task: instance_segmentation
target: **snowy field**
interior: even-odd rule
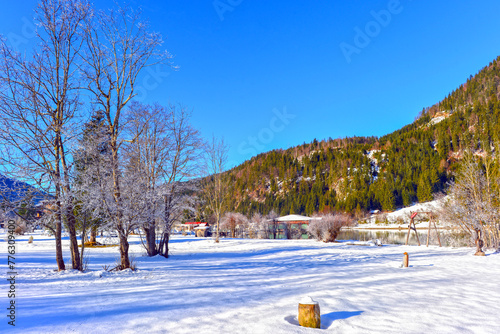
[[[473,257],[473,249],[406,246],[363,246],[344,243],[326,244],[311,240],[260,240],[222,239],[219,245],[210,239],[176,236],[171,243],[172,255],[170,259],[145,257],[138,237],[131,238],[131,253],[135,258],[138,271],[105,272],[101,266],[114,264],[118,256],[117,248],[89,249],[90,260],[88,272],[82,273],[71,270],[55,272],[54,240],[49,237],[36,234],[34,244],[27,244],[28,236],[18,237],[16,263],[18,271],[16,286],[17,319],[15,331],[7,325],[6,308],[8,303],[6,277],[6,243],[2,234],[0,239],[2,244],[2,280],[1,307],[4,311],[0,331],[8,333],[273,333],[500,333],[500,284],[500,254],[487,253],[486,257]],[[320,303],[322,329],[299,328],[297,318],[298,302],[305,296],[310,296]],[[401,268],[404,251],[410,254],[410,268]],[[70,265],[69,251],[65,251],[65,264]],[[68,241],[64,240],[64,250],[68,249]]]

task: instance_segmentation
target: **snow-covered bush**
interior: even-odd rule
[[[318,240],[326,242],[334,242],[340,231],[343,226],[349,226],[353,224],[353,219],[349,215],[343,214],[327,214],[311,221],[308,227],[308,232]]]
[[[23,235],[28,231],[28,227],[25,221],[20,219],[16,219],[14,233],[18,235]]]
[[[259,213],[254,213],[254,214],[250,220],[248,226],[249,237],[251,238],[255,238],[262,239],[268,238],[269,235],[268,230],[268,225],[269,223],[267,218],[263,216]]]

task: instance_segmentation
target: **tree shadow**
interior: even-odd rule
[[[338,312],[332,312],[325,314],[321,315],[321,327],[325,329],[329,328],[335,320],[340,320],[349,318],[355,316],[361,315],[364,311],[340,311]]]

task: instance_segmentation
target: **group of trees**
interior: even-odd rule
[[[168,255],[168,242],[171,225],[183,211],[183,180],[192,177],[196,172],[195,160],[199,158],[202,143],[199,134],[189,123],[190,115],[186,108],[179,106],[144,105],[134,101],[138,81],[142,72],[146,67],[158,64],[170,65],[170,55],[162,48],[162,35],[150,31],[147,23],[141,19],[140,13],[130,8],[119,8],[97,11],[85,0],[40,0],[35,12],[37,27],[37,47],[27,54],[16,53],[2,37],[0,41],[0,128],[1,164],[3,173],[25,181],[48,193],[44,217],[47,227],[53,229],[56,240],[56,258],[59,271],[66,269],[62,254],[61,236],[64,225],[69,233],[72,268],[82,270],[83,262],[77,240],[77,228],[84,232],[89,228],[95,237],[96,228],[112,228],[117,232],[120,242],[120,269],[130,268],[128,236],[133,230],[140,227],[145,231],[145,244],[149,255]],[[15,203],[10,203],[10,209],[15,209]]]
[[[398,207],[410,205],[415,202],[432,200],[434,192],[444,189],[449,177],[445,169],[439,170],[440,159],[432,144],[432,138],[422,134],[416,135],[410,143],[398,142],[378,150],[374,149],[380,142],[357,143],[343,148],[330,148],[315,151],[305,156],[296,156],[294,150],[276,150],[256,157],[231,171],[234,187],[232,206],[237,210],[246,214],[274,210],[283,215],[292,213],[312,215],[316,212],[340,211],[361,213],[376,209],[390,211]]]
[[[302,233],[306,233],[320,241],[329,242],[334,242],[339,234],[342,227],[352,226],[355,220],[352,216],[342,213],[329,213],[317,215],[309,222],[308,227],[304,229],[302,226],[295,226],[300,224],[294,224],[297,231],[294,231],[289,223],[281,222],[277,221],[278,215],[273,211],[264,216],[259,213],[254,213],[250,218],[240,213],[234,212],[226,212],[222,217],[220,224],[220,230],[229,237],[234,238],[239,238],[276,239],[279,232],[288,238],[302,238]]]
[[[440,219],[445,221],[454,223],[460,227],[465,234],[469,234],[476,245],[476,255],[484,255],[483,247],[494,248],[500,250],[500,165],[498,161],[498,152],[495,160],[492,156],[479,157],[472,154],[471,151],[467,151],[457,172],[456,179],[451,185],[449,191],[449,197],[440,213]]]
[[[162,47],[163,42],[160,34],[152,32],[136,11],[126,8],[96,11],[87,0],[40,0],[35,13],[37,46],[29,53],[18,53],[9,46],[5,38],[0,38],[0,127],[1,169],[3,173],[27,182],[48,194],[45,209],[46,226],[53,231],[56,241],[56,258],[59,271],[65,269],[61,238],[64,225],[69,233],[72,267],[81,270],[83,265],[83,248],[79,251],[76,233],[90,233],[94,241],[98,228],[112,228],[117,232],[120,242],[120,268],[130,267],[128,235],[137,228],[144,232],[144,244],[148,254],[168,256],[168,245],[172,224],[193,208],[193,182],[183,182],[203,173],[203,193],[199,192],[204,214],[215,216],[217,242],[221,224],[228,224],[230,230],[241,217],[223,217],[227,210],[249,215],[251,224],[261,224],[264,219],[258,213],[274,211],[282,215],[293,213],[311,215],[318,212],[347,212],[360,215],[369,210],[380,209],[385,211],[432,199],[434,193],[446,190],[450,181],[456,180],[450,190],[462,211],[450,211],[465,229],[486,237],[489,243],[498,242],[498,159],[492,159],[500,143],[499,59],[494,61],[437,105],[424,109],[415,122],[381,138],[359,137],[321,141],[259,155],[226,173],[227,144],[216,139],[204,147],[199,134],[189,123],[190,113],[182,106],[146,105],[136,102],[137,84],[143,70],[149,66],[160,64],[171,66],[170,56]],[[473,165],[478,174],[474,174],[480,191],[464,187],[460,181],[470,178],[467,159],[462,162],[465,150],[487,157]],[[207,154],[206,164],[193,163],[201,158],[203,148]],[[3,204],[4,209],[16,209],[16,203]],[[478,200],[472,205],[461,200],[472,197]],[[432,122],[436,115],[443,115],[444,121]]]

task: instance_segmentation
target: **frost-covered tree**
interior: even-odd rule
[[[51,200],[50,210],[46,210],[53,223],[56,245],[56,259],[59,270],[64,270],[65,266],[62,254],[61,234],[64,221],[68,227],[73,269],[81,269],[76,234],[71,177],[72,170],[71,157],[73,137],[77,125],[75,117],[81,109],[78,63],[81,59],[80,53],[83,46],[81,36],[83,23],[91,14],[89,3],[83,0],[41,0],[36,8],[35,14],[37,47],[26,56],[18,53],[8,46],[4,39],[0,39],[0,127],[5,130],[0,135],[0,144],[2,153],[0,165],[8,166],[8,171],[12,176],[26,181],[51,195],[47,198]]]
[[[451,184],[448,192],[449,198],[440,214],[441,219],[455,224],[472,237],[476,246],[476,255],[484,255],[483,249],[486,241],[486,246],[499,248],[499,236],[500,218],[498,185],[499,183],[498,174],[493,172],[495,162],[489,157],[485,158],[484,163],[468,151],[465,155],[460,168],[457,173],[455,182]]]
[[[228,199],[230,192],[230,181],[228,173],[226,172],[227,164],[227,156],[229,147],[226,144],[223,139],[218,139],[213,137],[210,143],[206,145],[204,174],[206,175],[203,181],[203,195],[206,207],[215,217],[216,231],[215,242],[219,243],[220,231],[220,222],[223,215],[226,210]]]
[[[353,221],[349,215],[345,214],[325,214],[327,215],[319,216],[315,217],[316,219],[311,220],[308,227],[308,232],[316,238],[317,240],[327,242],[334,242],[336,239],[342,227],[352,225]]]
[[[109,138],[109,133],[105,125],[104,116],[102,112],[96,111],[88,122],[84,126],[79,143],[79,147],[75,155],[75,178],[76,198],[79,209],[79,214],[76,218],[87,223],[81,226],[82,234],[84,234],[85,227],[89,228],[90,236],[89,242],[96,245],[98,228],[104,225],[104,219],[101,208],[100,202],[95,203],[95,197],[92,197],[93,193],[92,187],[99,188],[99,178],[104,176],[105,168],[109,166],[110,155]]]
[[[142,194],[148,194],[149,201],[145,202],[143,210],[145,215],[141,226],[145,233],[145,246],[149,256],[154,256],[159,254],[168,258],[168,244],[172,227],[175,222],[179,220],[184,212],[193,210],[192,196],[186,196],[186,192],[193,191],[194,183],[185,182],[198,175],[202,143],[199,133],[190,125],[190,114],[185,107],[172,105],[165,107],[158,105],[151,106],[134,103],[130,109],[128,130],[132,137],[136,138],[126,149],[127,154],[134,162],[134,166],[137,170],[137,177],[143,180]]]
[[[264,239],[269,237],[268,231],[268,227],[269,223],[267,218],[259,213],[254,213],[254,214],[250,220],[248,225],[249,235],[251,238],[255,238]]]
[[[84,40],[86,45],[84,57],[85,63],[81,68],[87,81],[87,86],[93,106],[104,114],[110,138],[110,162],[111,182],[107,184],[111,187],[111,191],[105,195],[111,195],[114,203],[107,206],[108,211],[113,215],[108,218],[113,219],[115,228],[119,235],[121,264],[122,269],[131,267],[128,252],[129,246],[127,238],[131,227],[131,211],[127,212],[127,207],[125,202],[123,164],[125,160],[120,156],[124,143],[133,141],[137,138],[124,138],[122,132],[124,128],[124,114],[128,105],[136,95],[136,84],[140,74],[146,67],[160,63],[167,63],[170,57],[169,53],[159,50],[163,42],[160,34],[149,31],[148,24],[141,19],[140,13],[130,8],[120,8],[106,11],[100,11],[86,20]]]
[[[247,217],[240,213],[232,212],[228,212],[224,214],[221,220],[220,229],[230,231],[230,236],[234,239],[236,236],[236,230],[244,231],[247,227],[248,221]]]

